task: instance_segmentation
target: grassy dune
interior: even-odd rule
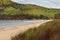
[[[48,22],[44,24],[43,24],[37,28],[31,29],[30,29],[27,31],[23,33],[19,34],[14,37],[12,37],[12,40],[60,40],[60,20],[53,20],[55,21]]]

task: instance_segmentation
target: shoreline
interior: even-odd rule
[[[1,29],[7,28],[11,27],[24,25],[29,24],[38,23],[36,22],[45,21],[43,20],[0,20],[1,23],[0,24],[1,25],[0,28]],[[6,23],[6,21],[7,21],[7,22]],[[16,22],[17,22],[17,23],[16,24]]]
[[[11,40],[11,37],[13,37],[18,34],[21,33],[22,33],[28,30],[28,29],[40,26],[40,25],[49,21],[52,21],[50,20],[46,20],[42,22],[32,23],[34,24],[29,24],[18,26],[14,27],[4,28],[0,30],[0,40]]]

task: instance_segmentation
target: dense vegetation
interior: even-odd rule
[[[0,5],[7,5],[11,4],[11,0],[0,0]]]
[[[11,39],[14,40],[60,40],[60,20],[55,20],[53,21],[48,22],[44,24],[43,24],[37,28],[31,29],[30,29],[27,31],[23,33],[19,34]]]
[[[18,16],[19,18],[15,18],[13,17],[13,19],[20,19],[22,17],[23,19],[26,19],[26,18],[29,19],[30,18],[30,19],[41,19],[42,18],[42,19],[53,19],[56,14],[60,14],[60,9],[53,9],[51,8],[49,9],[49,8],[45,8],[45,7],[37,6],[38,5],[26,4],[25,6],[24,4],[19,4],[11,1],[11,0],[0,0],[0,19],[4,19],[4,17],[5,17],[5,19],[12,19],[12,17],[11,16],[15,16],[16,17]],[[20,17],[18,15],[20,15]],[[3,18],[2,16],[4,16]],[[4,15],[5,15],[5,16]],[[16,15],[17,15],[17,16]],[[6,17],[7,16],[7,17]],[[9,17],[8,16],[9,16]],[[27,18],[28,17],[28,18]],[[32,17],[32,18],[31,18]]]

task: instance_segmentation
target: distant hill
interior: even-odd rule
[[[25,17],[26,17],[26,16],[30,18],[30,17],[37,18],[44,18],[42,19],[47,18],[54,18],[55,14],[60,14],[60,9],[47,8],[44,7],[31,4],[27,4],[23,5],[25,4],[20,4],[13,2],[10,0],[0,0],[0,15],[21,15]]]

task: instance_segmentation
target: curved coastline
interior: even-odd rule
[[[49,22],[47,21],[52,21],[50,20],[45,20],[42,22],[38,22],[36,23],[23,25],[14,27],[6,28],[4,28],[4,29],[0,31],[0,40],[11,40],[11,36],[12,37],[20,33],[22,33],[27,30],[31,28],[37,27],[44,23]]]

